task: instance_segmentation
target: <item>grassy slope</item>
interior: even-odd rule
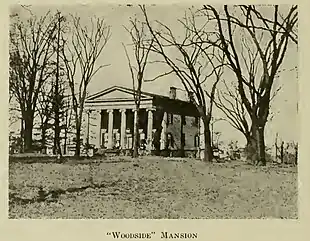
[[[297,168],[289,167],[285,168],[273,167],[253,167],[239,163],[221,164],[207,164],[194,160],[179,161],[152,157],[135,160],[115,158],[92,165],[91,169],[89,164],[42,164],[38,163],[30,164],[11,163],[9,172],[10,193],[15,193],[18,197],[31,199],[38,195],[38,189],[41,185],[45,190],[64,189],[71,187],[81,187],[90,185],[90,176],[92,176],[95,184],[100,184],[102,188],[88,188],[82,191],[63,194],[54,202],[36,202],[22,205],[17,203],[10,203],[9,218],[165,218],[297,218]]]

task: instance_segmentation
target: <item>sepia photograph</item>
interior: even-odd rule
[[[38,5],[9,5],[9,110],[8,219],[298,219],[298,179],[299,101],[298,10],[297,5],[282,4],[278,5],[168,4],[104,4]]]

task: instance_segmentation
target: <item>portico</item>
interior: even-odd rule
[[[87,111],[89,122],[89,129],[89,133],[86,133],[90,144],[94,145],[98,148],[113,149],[117,148],[122,149],[130,149],[133,136],[133,129],[135,121],[137,117],[137,111],[134,109],[117,108],[111,109],[105,109],[101,107],[101,109],[88,109]],[[148,150],[152,150],[153,126],[153,111],[155,111],[155,108],[143,108],[139,110],[140,122],[140,139],[145,139],[147,144],[146,146]]]
[[[102,91],[88,97],[85,104],[85,108],[87,116],[86,129],[85,133],[87,142],[99,149],[118,149],[127,150],[133,148],[133,139],[135,119],[139,116],[139,132],[140,146],[144,145],[147,151],[158,149],[162,150],[166,148],[167,136],[167,128],[168,124],[167,120],[169,112],[170,113],[186,116],[198,117],[198,113],[194,105],[188,102],[174,99],[167,96],[162,96],[144,92],[142,93],[139,114],[137,111],[133,97],[135,92],[129,88],[115,86]]]

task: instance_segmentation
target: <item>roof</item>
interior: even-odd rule
[[[98,97],[111,92],[117,90],[130,94],[134,95],[137,91],[130,88],[115,85],[115,86],[110,87],[106,89],[93,94],[87,97],[87,100],[93,100]],[[161,95],[148,92],[142,91],[141,90],[141,95],[144,97],[155,97],[171,99],[167,96]]]
[[[132,95],[137,91],[135,91],[132,89],[120,86],[113,86],[109,88],[108,88],[91,95],[87,97],[86,101],[92,101],[99,97],[107,94],[116,90]],[[149,93],[143,92],[143,97],[153,97],[153,94]]]
[[[188,115],[193,116],[199,116],[196,106],[194,104],[187,101],[176,99],[171,99],[170,97],[143,91],[141,91],[141,100],[150,99],[148,100],[153,100],[153,104],[156,106],[160,106],[167,111],[172,113]],[[100,101],[110,101],[124,99],[128,99],[128,97],[124,98],[123,96],[111,96],[106,100],[100,98],[100,97],[116,91],[134,96],[138,92],[130,88],[125,87],[121,86],[113,86],[98,92],[87,97],[86,102],[90,103]]]

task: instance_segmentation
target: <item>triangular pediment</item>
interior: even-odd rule
[[[134,91],[128,88],[115,86],[99,92],[88,97],[86,101],[108,101],[127,100],[133,100],[134,96]],[[144,94],[140,97],[143,99],[149,99],[153,97],[151,96],[149,96],[145,94]]]

